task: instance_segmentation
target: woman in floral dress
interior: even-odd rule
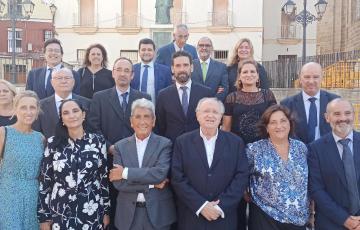
[[[59,122],[56,128],[55,136],[49,138],[41,166],[38,217],[42,230],[50,229],[85,230],[104,229],[109,222],[109,218],[108,214],[110,204],[109,199],[106,157],[106,148],[105,139],[100,135],[93,133],[87,132],[84,126],[85,116],[85,112],[81,104],[77,101],[73,99],[63,101],[59,108],[60,114]]]

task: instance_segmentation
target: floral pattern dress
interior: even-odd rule
[[[41,166],[38,209],[38,218],[40,223],[51,220],[52,222],[52,229],[83,230],[104,229],[102,224],[104,215],[108,214],[110,206],[108,185],[106,149],[105,139],[101,135],[89,133],[85,133],[82,139],[73,140],[68,138],[68,144],[61,149],[53,147],[53,137],[49,138]]]

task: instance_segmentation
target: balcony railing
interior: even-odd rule
[[[77,14],[78,13],[74,13],[73,16],[73,26],[78,27],[97,27],[97,19],[96,15],[89,15],[89,16]]]
[[[213,27],[231,27],[232,25],[232,12],[230,11],[223,11],[221,12],[209,12],[208,15],[208,26]]]
[[[301,28],[300,26],[295,24],[290,24],[292,25],[281,25],[278,29],[278,38],[283,39],[301,39]]]
[[[125,14],[121,15],[117,14],[116,17],[117,18],[116,27],[121,28],[119,27],[128,28],[140,27],[140,18],[138,14]]]

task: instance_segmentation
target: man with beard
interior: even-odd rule
[[[173,54],[172,59],[172,65],[171,67],[176,83],[160,91],[157,99],[156,108],[156,121],[157,133],[162,136],[164,136],[172,140],[172,143],[180,135],[186,132],[199,128],[199,122],[196,120],[195,109],[199,100],[205,97],[213,96],[211,89],[197,83],[191,81],[190,76],[192,71],[193,71],[192,56],[185,51],[178,51]]]
[[[360,229],[360,199],[359,195],[360,191],[359,177],[360,171],[360,133],[353,130],[354,114],[354,109],[350,102],[346,100],[338,98],[330,102],[327,106],[325,115],[326,121],[330,124],[332,131],[311,144],[310,145],[310,153],[308,161],[309,169],[309,175],[310,195],[315,202],[316,213],[315,218],[315,229],[321,230],[324,229],[338,230],[349,229]]]
[[[155,44],[152,40],[148,38],[144,38],[139,41],[138,49],[141,62],[134,65],[134,77],[131,83],[131,87],[142,92],[146,93],[150,95],[154,103],[159,91],[164,88],[172,84],[172,75],[169,67],[161,64],[155,63],[153,61],[155,53]]]
[[[207,37],[203,37],[198,41],[197,48],[199,59],[194,60],[194,70],[191,77],[193,81],[204,85],[212,89],[213,93],[219,100],[224,101],[227,95],[229,86],[228,83],[228,75],[227,70],[225,64],[215,60],[210,57],[213,51],[213,45],[211,39]]]
[[[340,96],[320,89],[322,78],[322,68],[319,63],[311,62],[304,64],[301,69],[299,79],[302,88],[301,92],[293,96],[286,98],[279,103],[289,108],[295,119],[295,137],[306,144],[308,144],[331,131],[330,125],[326,123],[324,115],[327,104],[332,100]]]

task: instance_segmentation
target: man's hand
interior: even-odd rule
[[[114,164],[114,168],[110,170],[109,179],[111,182],[114,181],[121,180],[122,178],[122,174],[124,169],[123,166],[116,164]]]
[[[219,200],[217,201],[215,201],[207,203],[201,211],[200,213],[209,221],[211,221],[215,220],[219,218],[221,214],[222,213],[213,206],[215,206],[219,204]]]
[[[350,230],[360,229],[359,226],[360,228],[360,216],[349,216],[346,220],[344,224],[345,227]]]
[[[110,223],[110,219],[109,215],[107,215],[105,214],[103,218],[103,225],[105,229],[106,229],[106,228]]]
[[[111,145],[108,150],[108,154],[109,153],[112,155],[114,155],[116,151],[114,145]]]
[[[158,184],[154,185],[155,188],[159,189],[163,189],[169,181],[170,180],[166,178],[165,180]]]
[[[47,222],[40,223],[40,230],[51,230],[51,221],[45,221]]]
[[[217,94],[223,93],[224,91],[224,87],[220,86],[219,86],[217,90]]]

